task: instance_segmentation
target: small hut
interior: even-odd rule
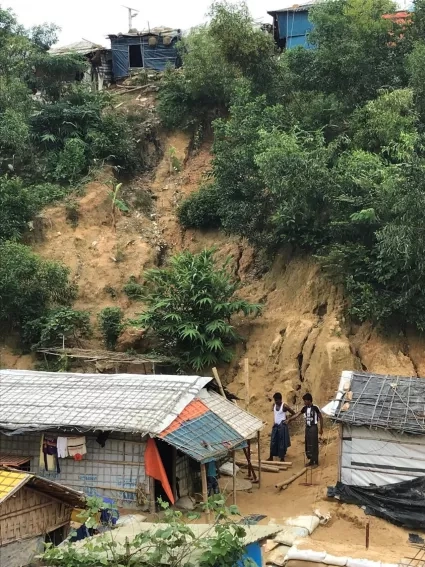
[[[85,499],[83,494],[71,489],[29,473],[2,467],[0,471],[0,565],[10,567],[21,567],[30,563],[37,554],[43,551],[43,544],[49,542],[57,545],[67,537],[69,529],[72,511],[76,508],[80,508],[84,506]]]

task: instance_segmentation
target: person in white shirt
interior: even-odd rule
[[[295,415],[295,411],[282,401],[282,394],[278,392],[273,395],[274,402],[273,406],[274,418],[274,424],[272,429],[270,447],[270,455],[268,461],[273,461],[275,456],[280,458],[280,461],[284,462],[287,450],[291,446],[289,431],[287,424],[287,414]]]

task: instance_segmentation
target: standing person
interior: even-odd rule
[[[319,408],[313,404],[313,399],[311,393],[307,393],[303,396],[304,406],[301,411],[300,411],[289,419],[288,423],[303,414],[305,418],[305,452],[309,461],[306,466],[317,466],[319,463],[319,435],[323,436],[323,417]]]
[[[274,423],[271,434],[270,451],[270,455],[268,461],[273,461],[275,456],[279,457],[282,462],[284,461],[287,450],[291,446],[289,431],[287,424],[287,412],[295,416],[295,412],[286,404],[283,401],[281,393],[277,392],[273,397],[274,402],[273,406],[274,418]]]
[[[211,461],[207,463],[207,483],[208,497],[213,496],[213,494],[219,494],[220,490],[219,491],[219,486],[217,478],[218,475],[216,461]]]

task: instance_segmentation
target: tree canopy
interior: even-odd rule
[[[425,315],[422,289],[425,285],[424,242],[420,217],[425,194],[425,155],[424,151],[425,111],[424,71],[425,59],[425,1],[417,0],[413,16],[403,25],[383,16],[396,10],[395,4],[386,0],[324,0],[311,8],[309,16],[315,27],[308,38],[314,49],[294,48],[278,55],[272,50],[257,50],[265,69],[274,69],[274,81],[255,81],[256,74],[238,64],[246,47],[232,40],[228,42],[213,41],[218,57],[233,73],[231,83],[226,75],[227,102],[222,116],[213,122],[214,135],[212,171],[198,191],[184,200],[179,209],[180,222],[187,227],[217,227],[246,237],[254,244],[276,255],[282,246],[291,244],[296,254],[308,252],[316,256],[329,276],[344,285],[349,313],[357,320],[390,321],[402,328],[409,324],[425,330]],[[224,4],[213,8],[212,19],[207,31],[210,38],[225,28],[227,37],[239,37],[234,14],[247,21],[246,5],[230,8]],[[202,106],[202,97],[196,97],[196,105]],[[196,60],[196,49],[187,56]],[[258,34],[251,19],[252,34]],[[184,69],[179,81],[186,80]]]

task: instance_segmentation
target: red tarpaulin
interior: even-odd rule
[[[148,438],[147,447],[145,453],[145,466],[146,474],[151,477],[160,482],[171,503],[174,504],[175,500],[168,479],[167,475],[165,470],[155,441],[153,438]]]

